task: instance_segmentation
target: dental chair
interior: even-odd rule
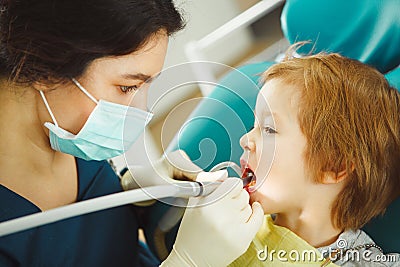
[[[281,15],[281,23],[283,32],[290,44],[300,41],[311,41],[311,44],[301,48],[300,52],[307,54],[311,51],[315,53],[322,51],[337,52],[345,56],[359,60],[375,67],[383,73],[392,85],[400,89],[400,17],[398,13],[400,6],[400,0],[375,0],[371,1],[359,0],[327,0],[323,1],[307,0],[287,0]],[[233,71],[227,74],[212,91],[197,107],[189,117],[187,122],[168,150],[183,149],[195,163],[207,171],[218,163],[226,161],[233,161],[239,164],[239,160],[242,150],[239,145],[239,138],[252,128],[254,118],[253,111],[260,86],[259,81],[259,75],[276,62],[261,62],[240,67],[237,71]],[[400,197],[389,206],[384,216],[375,219],[366,225],[364,229],[385,252],[400,252]],[[167,249],[171,249],[178,226],[176,226],[164,235]],[[166,204],[158,203],[151,214],[159,216],[168,208]],[[148,241],[149,247],[156,251],[150,232]],[[148,221],[157,221],[156,217]]]

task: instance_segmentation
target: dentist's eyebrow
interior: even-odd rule
[[[159,73],[153,77],[149,75],[141,73],[131,74],[127,73],[120,76],[125,79],[137,80],[141,80],[145,82],[146,83],[150,83],[158,77],[161,73]]]

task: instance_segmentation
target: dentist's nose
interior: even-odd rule
[[[147,85],[143,85],[133,96],[129,104],[129,106],[134,107],[147,111],[148,92],[148,87]]]

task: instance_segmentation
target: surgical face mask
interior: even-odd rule
[[[75,135],[64,129],[59,126],[42,91],[40,93],[54,123],[47,122],[43,125],[49,129],[50,142],[52,149],[78,157],[87,160],[105,160],[122,154],[132,146],[152,118],[153,114],[133,107],[118,104],[102,100],[97,100],[84,88],[74,79],[72,79],[76,86],[92,100],[97,104],[93,111],[92,111],[82,129]]]

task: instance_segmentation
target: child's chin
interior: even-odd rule
[[[250,197],[249,199],[249,203],[252,204],[252,203],[257,201],[257,191],[252,191],[254,192],[249,192]]]

